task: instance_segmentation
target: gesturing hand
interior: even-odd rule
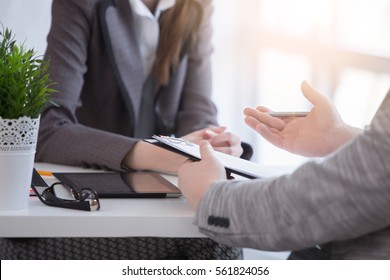
[[[335,150],[340,146],[357,134],[357,130],[345,124],[342,120],[331,100],[317,91],[306,82],[303,82],[301,88],[303,94],[314,106],[310,113],[305,117],[293,118],[295,117],[281,118],[273,117],[266,113],[270,111],[268,108],[260,106],[255,109],[247,108],[244,111],[246,124],[255,130],[268,141],[274,145],[289,152],[305,156],[324,156]]]

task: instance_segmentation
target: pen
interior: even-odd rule
[[[268,114],[271,116],[276,117],[306,117],[309,112],[269,112]]]
[[[38,174],[42,176],[53,176],[53,173],[49,171],[39,170],[37,170]]]

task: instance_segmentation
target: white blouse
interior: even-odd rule
[[[171,7],[175,4],[175,0],[159,0],[154,15],[152,13],[142,0],[129,0],[130,5],[135,15],[135,19],[140,29],[138,32],[138,37],[139,47],[143,63],[144,73],[145,80],[151,72],[155,59],[159,40],[159,24],[158,20],[161,12]]]

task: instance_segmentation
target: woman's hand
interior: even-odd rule
[[[211,186],[216,181],[226,179],[226,172],[223,166],[213,154],[214,150],[208,141],[200,141],[200,150],[201,160],[197,162],[188,161],[179,168],[178,175],[179,179],[178,182],[178,186],[193,208],[196,209],[203,195]]]
[[[266,113],[271,111],[267,108],[260,106],[255,109],[247,108],[244,111],[246,124],[255,130],[269,142],[278,147],[295,154],[318,157],[324,156],[332,152],[359,133],[358,129],[346,125],[342,120],[331,100],[317,91],[306,82],[303,82],[301,88],[303,94],[314,106],[310,113],[305,117],[293,117],[281,118],[273,117]]]
[[[231,155],[238,157],[240,157],[243,151],[239,137],[230,132],[226,132],[226,127],[211,127],[205,129],[199,130],[186,135],[183,138],[192,142],[198,144],[203,140],[207,140],[215,150]]]

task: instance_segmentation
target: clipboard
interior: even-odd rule
[[[291,172],[291,170],[281,169],[281,168],[265,166],[251,161],[236,157],[216,151],[215,150],[215,155],[224,166],[227,171],[250,179],[259,178],[265,178],[279,176]],[[167,136],[161,136],[153,135],[151,139],[144,139],[144,141],[187,157],[192,160],[197,161],[201,159],[200,155],[199,146],[185,139]]]

